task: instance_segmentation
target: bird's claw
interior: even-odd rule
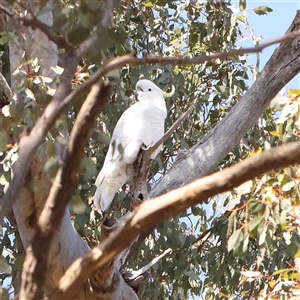
[[[147,151],[148,149],[152,147],[152,145],[146,146],[144,143],[141,147],[141,148],[143,151]]]

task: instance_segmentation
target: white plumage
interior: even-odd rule
[[[142,146],[150,146],[156,143],[164,134],[164,125],[167,112],[164,97],[171,97],[174,93],[174,86],[171,93],[166,93],[149,80],[142,79],[137,82],[135,92],[138,102],[127,109],[122,115],[114,129],[110,144],[102,169],[97,178],[95,184],[97,188],[94,197],[94,203],[98,211],[106,211],[109,207],[116,193],[122,186],[133,178],[134,172],[134,164],[138,156],[139,151]],[[161,147],[152,154],[151,158],[154,159],[160,151]]]

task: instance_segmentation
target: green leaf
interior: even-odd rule
[[[241,21],[246,18],[246,15],[239,15],[241,16],[237,16],[237,20]]]
[[[84,28],[80,26],[78,26],[78,27],[69,32],[68,37],[69,42],[75,45],[79,45],[82,42],[89,36],[90,32],[90,30],[86,28]]]
[[[282,188],[283,191],[286,192],[290,191],[294,188],[295,184],[293,181],[291,181],[285,184],[284,185]]]
[[[261,215],[265,212],[266,206],[266,204],[262,203],[256,203],[258,204],[254,207],[253,208],[252,213],[256,214],[260,214]]]
[[[227,247],[228,251],[230,251],[239,247],[240,243],[243,239],[243,235],[242,228],[240,228],[233,233],[228,240]]]
[[[300,95],[300,89],[290,89],[288,92],[288,96],[291,98],[295,97],[299,97]]]
[[[273,9],[271,9],[271,8],[264,5],[262,6],[260,6],[253,9],[254,12],[258,15],[266,15],[268,13],[273,11]]]
[[[246,253],[248,248],[249,240],[249,234],[245,234],[247,235],[245,236],[243,242],[242,253]]]
[[[8,144],[10,139],[8,135],[5,131],[1,131],[0,134],[0,152],[3,152],[7,150],[7,144]]]
[[[90,218],[89,215],[90,214],[76,214],[76,221],[79,225],[83,227],[84,225],[88,223]]]
[[[246,0],[240,0],[239,3],[239,9],[241,12],[245,10],[246,8]]]
[[[55,176],[57,172],[59,167],[59,163],[58,160],[52,157],[45,163],[44,167],[44,171],[47,173],[52,177],[54,177]]]
[[[178,232],[178,238],[182,246],[184,245],[185,241],[185,237],[183,233],[182,232]]]
[[[97,27],[97,33],[100,43],[99,42],[100,49],[106,49],[111,44],[113,40],[112,41],[109,29],[106,28],[100,25],[98,26]]]
[[[93,0],[91,1],[92,0],[88,1],[85,2],[87,6],[88,6],[90,10],[94,11],[98,10],[101,6],[103,2],[104,1],[98,0]]]
[[[180,139],[181,149],[189,149],[190,147],[189,146],[184,139]]]
[[[80,195],[76,194],[71,198],[70,204],[73,210],[76,214],[84,214],[86,211],[86,206],[87,206],[85,202],[81,199]]]
[[[200,207],[194,206],[192,208],[191,206],[191,211],[194,216],[197,216],[202,214],[202,209],[198,208]]]
[[[250,233],[255,235],[260,234],[263,230],[265,223],[265,218],[263,217],[257,217],[249,222],[249,231]]]
[[[87,181],[91,180],[92,177],[96,174],[97,170],[95,162],[93,161],[91,157],[84,157],[81,163],[81,169],[83,172],[83,177],[85,181]]]
[[[19,270],[21,270],[25,259],[25,255],[19,255],[16,259],[14,263],[14,269]]]
[[[5,258],[1,255],[0,256],[0,268],[1,272],[2,272],[6,274],[10,274],[12,272],[12,268],[11,267]]]
[[[2,45],[6,44],[10,42],[10,40],[12,40],[11,36],[8,34],[3,35],[0,39],[0,45]]]
[[[146,7],[150,8],[154,6],[152,2],[147,2],[146,4],[145,2],[145,7]]]
[[[167,1],[165,0],[158,0],[156,3],[157,5],[162,7],[163,6],[167,4]]]

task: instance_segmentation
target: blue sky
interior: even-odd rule
[[[300,9],[300,0],[282,1],[275,1],[277,0],[269,1],[259,1],[247,0],[247,10],[249,22],[256,36],[262,36],[263,41],[279,37],[285,34],[296,14],[296,11]],[[277,46],[274,46],[264,49],[260,57],[261,61],[260,66],[260,70],[261,70],[272,54],[274,50]],[[253,8],[263,5],[267,6],[273,9],[273,11],[267,15],[259,16],[253,12]],[[287,88],[293,88],[300,89],[300,75],[296,76],[289,84],[288,82]],[[251,55],[251,59],[248,60],[251,64],[256,62],[256,55]],[[253,46],[251,39],[242,45]],[[232,1],[232,5],[233,4],[238,7],[240,1]]]

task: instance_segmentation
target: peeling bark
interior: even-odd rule
[[[135,292],[132,287],[128,285],[123,276],[120,272],[121,267],[123,266],[129,253],[130,248],[123,251],[111,261],[98,270],[90,279],[91,285],[94,291],[98,293],[98,299],[108,300],[123,299],[133,300],[138,298]],[[105,219],[101,226],[101,238],[100,243],[104,240],[113,232],[119,227],[122,220],[110,219]]]

